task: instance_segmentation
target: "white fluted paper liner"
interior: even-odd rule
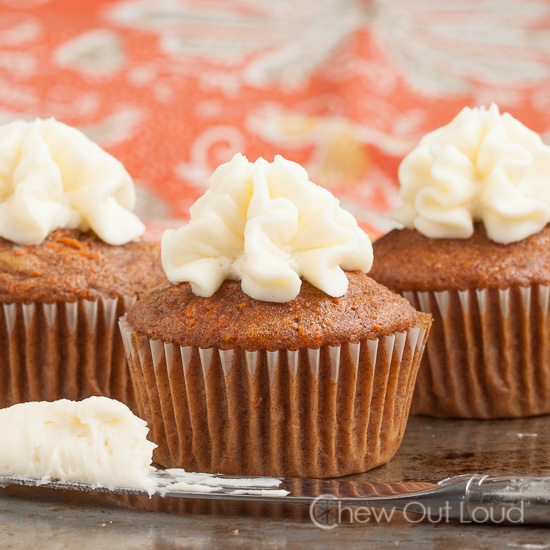
[[[159,446],[155,452],[155,461],[167,467],[180,467],[186,470],[241,475],[280,475],[302,477],[333,477],[364,471],[389,461],[400,444],[406,424],[416,375],[425,344],[429,322],[408,331],[358,343],[349,343],[336,347],[327,346],[317,349],[258,351],[208,349],[181,346],[149,339],[134,332],[124,316],[120,323],[138,406],[138,414],[148,422],[152,438]]]
[[[64,398],[79,400],[94,395],[103,395],[123,401],[131,407],[135,406],[133,388],[129,377],[123,345],[116,323],[117,319],[126,312],[135,301],[135,297],[124,297],[99,299],[95,301],[60,302],[49,304],[35,302],[27,304],[17,303],[4,303],[0,305],[0,331],[2,342],[0,349],[0,408],[24,401],[53,400]]]
[[[432,314],[434,321],[424,357],[420,368],[412,406],[412,413],[444,417],[481,418],[506,418],[550,414],[550,325],[549,308],[550,286],[534,285],[530,287],[513,287],[502,289],[453,290],[436,292],[402,292],[414,307]]]

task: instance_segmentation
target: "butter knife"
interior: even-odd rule
[[[330,480],[234,476],[187,472],[177,469],[152,471],[149,489],[137,489],[120,487],[103,487],[90,484],[40,480],[16,477],[0,476],[0,487],[16,485],[118,494],[158,496],[166,498],[191,498],[310,504],[310,512],[317,510],[327,518],[327,511],[334,516],[342,506],[351,506],[399,510],[411,518],[425,517],[439,522],[456,521],[461,523],[526,524],[550,525],[550,477],[518,477],[476,474],[468,474],[451,477],[436,483],[419,482],[373,483],[362,481],[339,479]]]

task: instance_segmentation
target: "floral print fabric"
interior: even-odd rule
[[[139,214],[149,222],[149,235],[157,239],[164,228],[174,226],[187,217],[189,207],[205,190],[212,170],[240,151],[253,161],[260,156],[271,162],[276,153],[305,166],[312,180],[330,189],[372,235],[380,234],[393,226],[388,214],[398,203],[397,165],[423,134],[450,121],[464,105],[488,105],[493,101],[548,140],[550,136],[550,3],[546,0],[459,0],[451,3],[438,0],[225,0],[0,0],[0,122],[51,116],[79,128],[124,163],[139,188]]]

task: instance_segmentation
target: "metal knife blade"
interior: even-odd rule
[[[418,482],[373,483],[341,479],[322,480],[289,478],[247,477],[185,472],[181,469],[153,471],[150,476],[151,485],[148,490],[118,487],[103,487],[90,484],[40,480],[5,476],[0,476],[0,488],[12,485],[34,486],[46,488],[118,494],[157,496],[168,498],[220,499],[265,502],[314,504],[320,500],[332,501],[341,505],[374,508],[389,508],[428,517],[465,523],[494,523],[550,525],[550,477],[519,477],[467,474],[449,478],[438,483]]]

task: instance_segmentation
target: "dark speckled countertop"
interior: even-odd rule
[[[157,550],[218,548],[271,549],[374,548],[440,549],[522,548],[526,550],[550,550],[550,529],[522,526],[489,526],[454,523],[432,523],[428,520],[411,522],[398,512],[388,521],[351,524],[347,522],[329,531],[313,526],[306,506],[283,509],[269,505],[250,509],[240,504],[217,503],[214,510],[208,501],[186,501],[186,510],[154,511],[142,509],[165,507],[170,503],[143,499],[130,505],[126,499],[22,488],[0,490],[0,546],[2,550],[27,548],[51,550],[64,548]],[[389,464],[355,478],[373,482],[418,481],[436,481],[453,475],[476,472],[517,475],[550,475],[550,417],[494,421],[457,421],[411,417],[403,443],[396,456]]]

